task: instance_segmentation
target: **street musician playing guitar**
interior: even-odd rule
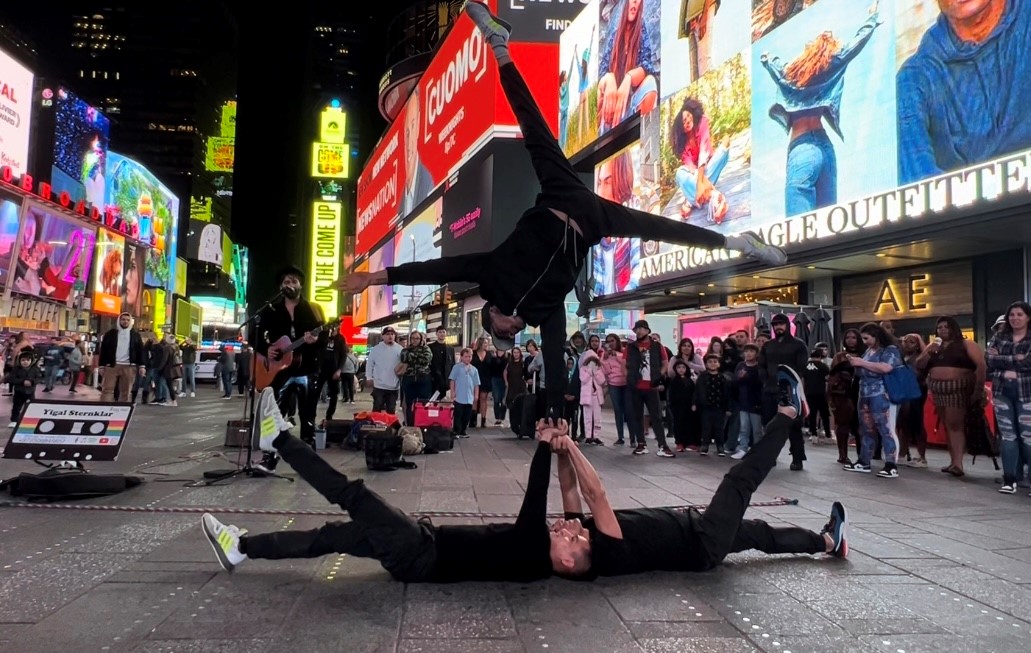
[[[312,304],[302,297],[302,290],[305,279],[304,273],[298,267],[290,266],[280,271],[276,277],[283,299],[274,303],[262,317],[254,344],[256,353],[270,361],[279,361],[283,352],[275,343],[285,336],[291,341],[303,338],[304,344],[292,352],[292,361],[290,365],[277,373],[271,383],[282,409],[294,398],[296,401],[301,437],[304,442],[314,447],[315,417],[318,399],[314,392],[321,350],[326,344],[327,336],[320,329],[324,321],[322,310],[318,305]],[[274,453],[267,452],[258,467],[271,472],[279,460]]]

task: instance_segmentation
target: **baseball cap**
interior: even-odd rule
[[[773,315],[770,324],[773,325],[780,323],[781,324],[791,324],[788,318],[784,313],[780,313]]]
[[[646,329],[650,332],[651,330],[648,322],[642,319],[635,322],[634,328],[635,332],[638,328],[642,328]]]
[[[396,330],[392,327],[387,326],[381,330],[381,335],[391,334],[396,335]]]
[[[1003,314],[999,316],[993,325],[993,328],[998,326],[1006,322],[1006,316],[1007,315]]]

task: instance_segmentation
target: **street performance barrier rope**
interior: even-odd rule
[[[330,516],[339,517],[342,513],[338,510],[292,509],[228,508],[184,506],[139,506],[91,505],[48,503],[36,503],[17,501],[0,501],[0,507],[61,510],[161,513],[199,513],[301,516]],[[489,513],[450,511],[419,511],[407,513],[414,518],[474,518],[497,519],[516,519],[517,513]],[[778,498],[772,501],[751,503],[750,506],[755,508],[797,505],[798,499]],[[691,504],[665,508],[681,512],[691,509],[705,510],[706,504]],[[564,513],[548,513],[547,518],[564,518]]]

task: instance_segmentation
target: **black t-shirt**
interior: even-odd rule
[[[435,526],[436,564],[430,580],[434,582],[489,581],[503,581],[526,582],[551,577],[550,539],[547,521],[547,495],[551,472],[552,453],[548,444],[540,443],[532,461],[524,501],[515,524]]]
[[[619,541],[598,531],[593,518],[583,521],[584,527],[590,532],[591,550],[591,576],[614,576],[641,573],[651,571],[700,571],[710,568],[695,527],[699,513],[692,509],[686,512],[660,508],[644,508],[640,509],[615,510],[615,514],[624,538]]]
[[[807,395],[814,396],[824,396],[827,392],[827,381],[830,371],[826,364],[820,360],[810,359],[803,371],[803,379],[804,389]]]

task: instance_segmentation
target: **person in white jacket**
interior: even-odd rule
[[[601,410],[604,399],[604,390],[606,383],[605,374],[600,360],[595,352],[589,350],[581,356],[578,372],[580,383],[580,401],[584,423],[585,444],[602,445],[603,443],[598,436],[601,431]]]
[[[395,342],[396,332],[392,327],[386,327],[381,331],[382,340],[370,350],[368,357],[366,372],[366,378],[372,383],[373,411],[395,413],[396,409],[400,382],[398,371],[403,348]]]

